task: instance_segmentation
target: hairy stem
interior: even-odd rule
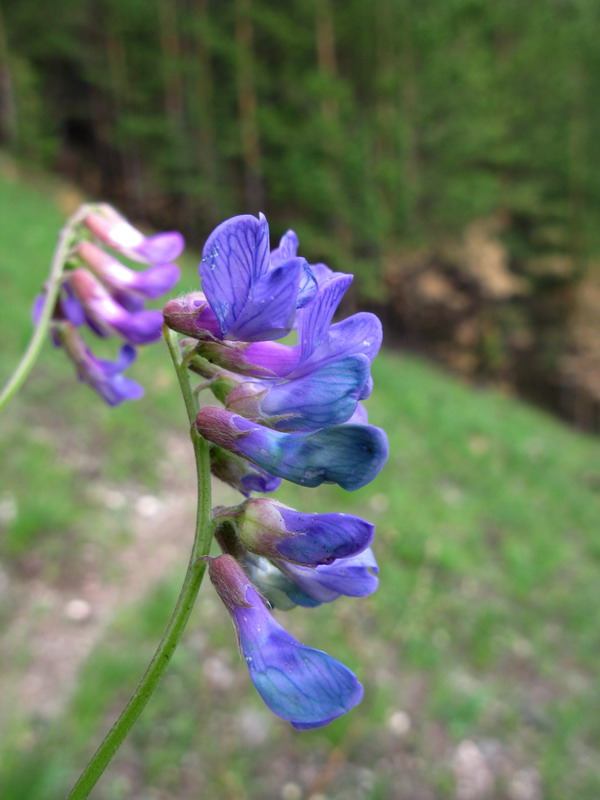
[[[93,756],[69,795],[67,800],[81,800],[87,797],[142,712],[156,688],[171,659],[180,640],[190,615],[205,573],[206,563],[201,557],[208,554],[213,534],[211,508],[209,443],[194,429],[193,424],[197,410],[197,402],[190,385],[187,371],[182,361],[177,342],[177,336],[165,326],[163,332],[176,372],[191,427],[191,435],[196,463],[198,494],[194,540],[185,578],[173,613],[160,643],[136,689],[123,711]]]

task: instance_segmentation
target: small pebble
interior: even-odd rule
[[[92,615],[92,607],[85,599],[76,598],[67,602],[64,609],[64,613],[68,620],[81,623],[88,621]]]

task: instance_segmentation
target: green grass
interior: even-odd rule
[[[473,739],[489,757],[496,780],[494,797],[505,798],[517,770],[537,770],[543,798],[593,800],[600,796],[600,768],[593,755],[600,736],[597,682],[600,488],[599,444],[513,399],[466,386],[414,358],[385,352],[374,365],[375,391],[368,403],[371,421],[387,430],[392,448],[389,463],[374,484],[350,495],[332,486],[310,491],[286,485],[280,499],[307,511],[343,510],[358,513],[377,523],[376,552],[381,565],[381,588],[375,596],[361,601],[346,599],[311,611],[298,609],[280,617],[296,636],[345,660],[365,682],[366,698],[360,708],[325,729],[299,734],[269,715],[251,689],[226,614],[206,585],[184,641],[159,691],[93,796],[97,798],[279,798],[286,782],[329,798],[454,798],[451,758],[459,741]],[[87,482],[130,479],[149,485],[157,483],[162,431],[186,429],[182,410],[159,345],[142,354],[137,375],[148,387],[142,402],[105,410],[86,387],[76,384],[60,353],[48,347],[20,399],[6,412],[1,435],[8,454],[1,467],[3,497],[13,497],[19,510],[0,546],[7,569],[16,569],[32,548],[39,548],[48,580],[62,580],[69,565],[76,569],[79,542],[88,540],[99,513],[85,493]],[[174,576],[153,589],[140,605],[123,610],[83,669],[65,714],[51,722],[19,717],[0,736],[0,795],[8,800],[39,800],[61,796],[134,686],[163,629],[179,586]],[[0,196],[15,217],[0,216],[0,264],[5,280],[4,352],[15,361],[27,338],[26,312],[44,271],[62,215],[52,201],[52,187],[0,181]],[[120,541],[109,518],[100,514],[106,563]],[[404,735],[394,734],[393,714],[409,713],[412,725]],[[73,453],[93,453],[90,465],[73,463]],[[183,288],[195,285],[191,266]]]

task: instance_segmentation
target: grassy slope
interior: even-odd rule
[[[413,359],[387,353],[374,366],[376,391],[368,404],[372,421],[389,431],[391,461],[375,484],[351,495],[330,486],[311,491],[286,486],[281,498],[305,510],[346,510],[361,513],[378,524],[377,553],[381,563],[381,590],[366,601],[341,600],[333,606],[287,614],[283,621],[297,636],[346,660],[364,679],[367,697],[361,708],[325,729],[299,735],[271,719],[249,689],[226,616],[206,586],[190,630],[166,681],[95,796],[99,798],[145,797],[279,798],[282,785],[291,781],[331,797],[418,798],[455,796],[450,760],[459,740],[476,740],[496,778],[496,797],[506,797],[519,779],[535,783],[538,770],[544,797],[592,799],[600,795],[600,774],[592,752],[600,734],[598,706],[594,707],[598,644],[597,618],[600,452],[597,444],[516,401],[468,388]],[[110,411],[101,407],[86,387],[76,386],[62,356],[48,348],[44,360],[3,422],[2,442],[12,455],[2,465],[2,495],[16,498],[20,513],[9,524],[1,548],[9,571],[35,546],[51,581],[56,560],[65,565],[77,559],[75,528],[84,530],[92,512],[83,489],[85,481],[108,473],[115,479],[132,471],[151,482],[156,426],[182,426],[179,402],[158,347],[146,352],[138,373],[149,389],[143,402]],[[135,681],[161,631],[177,587],[167,580],[140,607],[123,612],[94,658],[85,666],[70,708],[52,731],[31,720],[12,766],[0,766],[2,797],[31,799],[55,797],[97,737],[107,706],[115,710]],[[0,267],[3,277],[3,373],[27,340],[27,309],[40,281],[63,213],[51,199],[53,185],[34,187],[0,179],[0,201],[11,213],[0,215]],[[69,438],[98,455],[97,471],[82,477],[69,459]],[[413,726],[403,734],[400,711],[409,713]],[[194,286],[190,269],[182,287]],[[15,745],[5,739],[1,746],[5,753]],[[65,429],[60,442],[52,432]]]

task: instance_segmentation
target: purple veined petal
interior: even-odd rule
[[[172,263],[156,264],[143,271],[136,271],[127,267],[91,242],[84,241],[78,246],[77,253],[96,277],[114,294],[119,293],[123,296],[129,293],[133,293],[147,299],[155,299],[171,289],[179,281],[180,272],[178,266]]]
[[[374,359],[380,348],[382,339],[382,328],[381,323],[377,316],[368,312],[359,312],[329,327],[327,334],[307,358],[300,359],[297,365],[288,377],[298,377],[316,368],[345,356],[360,353],[366,356],[370,361]]]
[[[96,358],[84,343],[75,327],[68,323],[62,323],[56,330],[57,343],[62,346],[75,365],[79,379],[98,392],[108,405],[115,406],[126,400],[135,400],[144,395],[144,388],[139,384],[121,373],[135,360],[135,349],[127,345],[124,345],[115,363]]]
[[[209,440],[249,460],[272,474],[303,486],[314,487],[324,483],[336,483],[348,491],[356,490],[373,480],[383,467],[388,455],[388,444],[386,435],[382,430],[373,426],[353,425],[336,425],[310,433],[282,433],[269,429],[222,409],[204,407],[197,415],[195,424],[198,431]]]
[[[339,274],[321,287],[313,301],[305,308],[298,312],[299,320],[299,340],[301,352],[300,362],[305,362],[317,348],[327,340],[330,323],[343,295],[349,286],[353,279],[352,275]]]
[[[374,534],[374,525],[359,517],[345,513],[304,514],[268,498],[252,498],[243,503],[235,512],[235,525],[240,542],[248,550],[258,555],[283,559],[297,564],[314,567],[361,553],[370,545]]]
[[[325,365],[295,380],[274,383],[266,381],[254,382],[245,382],[237,386],[226,396],[225,404],[228,409],[251,419],[263,422],[279,431],[311,431],[345,422],[354,413],[357,403],[369,381],[370,363],[365,356],[356,354]]]
[[[259,278],[251,285],[245,302],[225,335],[224,338],[250,342],[281,338],[289,333],[293,326],[301,275],[305,267],[305,260],[297,258],[275,268]]]
[[[81,303],[90,321],[96,324],[100,330],[116,333],[131,344],[140,344],[152,342],[160,338],[163,319],[161,311],[142,311],[135,313],[131,313],[121,306],[101,284],[85,269],[79,268],[70,273],[70,282],[76,296]]]
[[[290,229],[280,238],[279,246],[271,251],[270,256],[270,262],[272,267],[278,266],[292,258],[296,257],[298,249],[299,243],[298,237],[294,231]]]
[[[270,264],[269,243],[269,231],[266,219],[262,213],[259,218],[248,215],[234,217],[220,224],[210,235],[204,247],[199,269],[203,291],[219,322],[223,338],[233,326],[245,307],[252,286],[269,271]]]
[[[228,554],[209,561],[209,573],[214,586],[227,607],[236,627],[241,650],[245,658],[252,682],[268,708],[277,715],[299,729],[309,729],[323,726],[348,711],[362,700],[364,689],[352,672],[343,664],[322,651],[303,645],[283,629],[266,608],[262,600],[236,561]]]
[[[275,562],[279,568],[299,589],[302,593],[318,603],[331,602],[341,596],[364,597],[373,593],[378,587],[378,566],[372,550],[369,546],[362,552],[347,558],[340,558],[332,563],[311,568],[282,561]],[[302,605],[301,596],[297,594],[294,599],[297,604]]]
[[[303,272],[301,273],[300,282],[296,303],[296,306],[299,310],[314,300],[318,290],[317,280],[313,274],[309,264],[305,260]]]
[[[335,272],[323,263],[317,263],[315,264],[311,264],[311,269],[320,287],[335,277],[345,274],[336,272]]]
[[[296,259],[299,243],[296,233],[292,230],[288,230],[281,238],[278,248],[271,251],[270,256],[270,260],[271,268],[280,266],[291,260]],[[297,308],[301,308],[311,301],[315,295],[317,290],[317,281],[308,263],[305,260],[304,267],[304,271],[301,277],[297,299]]]

